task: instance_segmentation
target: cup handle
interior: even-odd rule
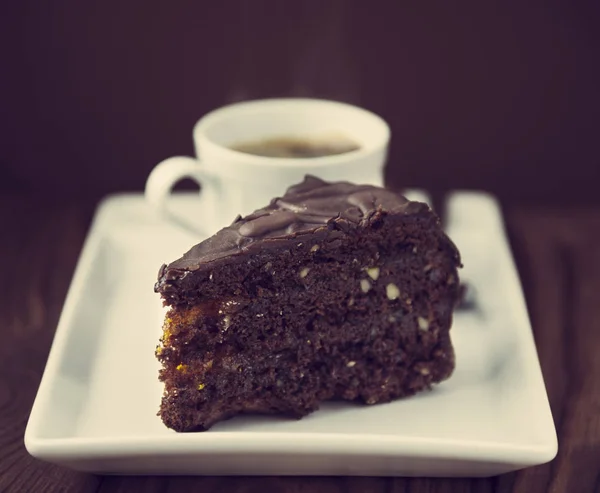
[[[200,207],[206,207],[210,195],[218,194],[218,180],[212,175],[193,158],[184,156],[177,156],[166,159],[155,166],[148,177],[145,187],[145,197],[147,201],[158,213],[187,230],[196,233],[206,234],[199,224],[191,224],[171,212],[167,206],[168,198],[174,185],[179,181],[185,178],[189,178],[198,183],[202,188],[200,196],[201,200]]]

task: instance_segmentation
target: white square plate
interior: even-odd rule
[[[167,429],[156,415],[162,393],[154,351],[161,333],[160,302],[152,288],[161,263],[175,259],[199,240],[154,216],[140,195],[120,195],[106,199],[99,208],[81,256],[67,298],[25,435],[25,444],[32,456],[79,470],[101,473],[135,474],[390,475],[451,476],[486,476],[550,461],[557,453],[557,440],[520,284],[503,228],[499,207],[492,197],[475,193],[454,193],[448,204],[448,232],[462,253],[464,266],[461,278],[476,288],[478,309],[456,312],[452,333],[457,363],[454,375],[432,391],[387,404],[366,407],[349,403],[329,403],[313,414],[298,421],[272,417],[239,417],[216,425],[209,432],[180,434]],[[193,198],[184,195],[173,198],[174,206],[184,208]]]

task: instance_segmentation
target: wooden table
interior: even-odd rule
[[[138,491],[157,492],[318,492],[515,492],[534,493],[547,491],[577,493],[600,491],[600,208],[568,209],[517,206],[505,207],[508,228],[526,293],[540,358],[559,437],[559,455],[549,464],[489,479],[324,478],[258,477],[103,477],[79,473],[41,462],[29,456],[23,445],[24,430],[43,370],[65,296],[95,205],[92,200],[62,201],[6,193],[0,196],[0,341],[0,492],[50,492],[59,491],[88,492]]]

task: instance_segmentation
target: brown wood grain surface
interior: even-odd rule
[[[585,209],[561,209],[514,207],[506,210],[507,223],[525,289],[542,367],[559,436],[559,454],[552,463],[493,478],[474,479],[258,477],[103,477],[75,472],[36,460],[28,455],[23,444],[23,433],[69,284],[95,205],[92,201],[54,201],[22,195],[0,195],[0,358],[0,492],[190,492],[287,492],[460,493],[486,493],[599,492],[600,486],[600,207]]]

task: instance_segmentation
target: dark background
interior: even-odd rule
[[[274,96],[315,96],[357,103],[384,116],[392,126],[393,140],[387,179],[393,186],[422,186],[430,189],[479,188],[497,193],[505,203],[568,204],[600,203],[597,191],[600,175],[600,152],[597,135],[600,112],[600,39],[597,2],[393,1],[157,1],[46,1],[20,0],[0,5],[0,191],[50,191],[49,197],[99,197],[113,191],[142,190],[146,176],[156,163],[171,155],[193,153],[191,134],[193,123],[208,110],[233,101]]]

